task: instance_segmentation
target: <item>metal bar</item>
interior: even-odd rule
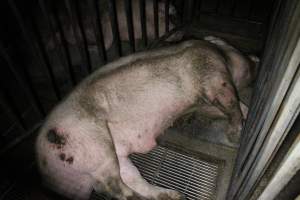
[[[275,123],[271,120],[277,119],[276,115],[278,111],[282,112],[282,108],[279,106],[286,93],[286,88],[289,83],[288,77],[290,77],[296,73],[291,70],[295,70],[294,66],[287,66],[288,63],[293,63],[290,61],[296,61],[296,57],[292,56],[293,51],[292,50],[297,43],[294,39],[299,39],[299,24],[297,20],[291,20],[300,18],[298,12],[298,16],[293,12],[296,6],[291,4],[299,1],[291,1],[290,4],[279,4],[280,7],[277,11],[276,16],[273,20],[274,24],[272,25],[273,29],[270,33],[267,43],[263,58],[262,68],[258,80],[260,84],[267,85],[255,96],[259,96],[250,103],[255,105],[257,102],[264,102],[260,105],[265,105],[263,109],[259,106],[255,107],[258,109],[250,109],[256,112],[263,110],[256,116],[260,116],[258,123],[255,120],[251,125],[255,130],[248,133],[254,134],[256,138],[249,138],[244,148],[240,148],[237,161],[235,168],[239,174],[235,174],[235,179],[231,184],[230,194],[229,196],[231,200],[236,194],[245,192],[245,186],[252,187],[249,178],[253,180],[257,178],[257,170],[261,170],[255,164],[268,161],[268,159],[263,159],[260,157],[262,152],[261,149],[266,147],[263,145],[267,143],[272,136],[269,132],[270,127],[274,127]],[[267,80],[261,79],[267,75]],[[285,40],[285,38],[293,38],[290,40]],[[299,47],[298,52],[294,55],[299,55]],[[258,95],[264,93],[263,97]],[[258,84],[256,84],[256,88],[258,88]],[[270,151],[273,155],[274,151]],[[256,172],[252,173],[254,169]]]
[[[200,16],[201,12],[201,6],[202,0],[196,0],[194,6],[194,15],[197,19],[197,21]]]
[[[33,85],[28,73],[26,69],[25,71],[24,69],[25,79],[24,81],[22,77],[19,73],[16,69],[16,68],[9,56],[3,47],[1,43],[0,44],[0,53],[7,64],[9,68],[10,72],[11,71],[19,85],[24,92],[26,96],[30,103],[40,116],[40,117],[44,117],[46,114],[46,113],[40,101],[36,92],[33,88]]]
[[[252,17],[253,11],[255,6],[255,2],[254,4],[255,0],[252,0],[250,4],[249,11],[247,15],[248,16],[247,19],[251,19]]]
[[[24,132],[26,132],[27,128],[28,128],[26,124],[25,124],[21,115],[17,110],[16,106],[15,106],[11,97],[5,90],[6,89],[2,88],[2,92],[0,89],[0,93],[2,93],[0,97],[0,104],[2,107],[4,111],[10,119],[11,119],[20,126],[21,130]]]
[[[221,1],[223,0],[218,0],[215,8],[215,13],[217,14],[219,11],[221,5]]]
[[[131,52],[135,52],[135,43],[134,30],[132,14],[132,1],[130,0],[124,0],[125,5],[126,17],[127,21],[128,35],[129,36],[130,48]]]
[[[46,24],[47,24],[50,31],[55,42],[55,44],[59,49],[58,51],[54,51],[57,57],[60,58],[60,61],[64,67],[66,67],[67,70],[70,70],[69,64],[70,66],[70,64],[63,54],[63,49],[60,44],[59,46],[59,41],[57,37],[56,36],[56,32],[54,28],[54,25],[52,21],[49,16],[50,16],[50,12],[48,8],[50,8],[49,7],[45,5],[45,0],[38,0],[39,6],[41,7],[42,13],[44,17],[46,20]],[[73,73],[69,71],[69,77],[72,84],[73,85],[75,85],[75,83],[71,74]],[[71,69],[72,71],[72,66]]]
[[[159,28],[158,13],[158,0],[153,0],[153,4],[154,20],[154,27],[155,35],[155,39],[158,39],[159,37]]]
[[[44,63],[41,58],[44,57],[42,56],[40,51],[39,46],[37,46],[34,39],[32,35],[29,31],[25,26],[25,23],[17,8],[15,3],[14,0],[9,0],[8,2],[11,9],[12,9],[13,13],[16,18],[21,29],[22,34],[24,38],[28,44],[28,46],[36,59],[37,62],[38,60],[38,66],[43,66]],[[53,77],[49,77],[52,75],[49,76],[49,70],[47,66],[46,67],[48,71],[47,75],[51,81],[51,82],[55,82],[54,81]],[[53,84],[52,86],[54,86]],[[57,92],[56,90],[55,92]],[[55,88],[54,89],[55,91]]]
[[[170,4],[169,0],[165,0],[165,29],[167,34],[169,31],[169,4]]]
[[[185,21],[185,14],[184,16],[185,12],[185,7],[186,7],[185,3],[186,1],[185,0],[181,0],[180,2],[181,6],[180,4],[181,9],[180,22],[182,26],[186,23],[184,23]]]
[[[235,12],[237,5],[238,0],[237,2],[237,0],[233,0],[231,9],[230,14],[230,16],[234,17],[235,16]]]
[[[111,24],[113,35],[114,41],[116,44],[116,45],[118,56],[122,56],[122,51],[120,37],[119,32],[118,21],[116,9],[116,1],[114,0],[109,0],[108,2],[110,13]]]
[[[58,8],[54,5],[56,4],[52,4],[51,7],[51,9],[53,13],[54,20],[58,28],[58,32],[60,39],[60,40],[62,44],[62,48],[66,58],[68,70],[69,73],[71,78],[72,85],[75,86],[77,82],[74,70],[73,69],[71,57],[70,52],[68,48],[68,44],[66,40],[66,37],[63,30],[63,26],[58,16],[57,10]]]
[[[88,72],[89,71],[91,70],[91,66],[89,61],[88,58],[90,56],[88,56],[84,47],[82,44],[81,39],[79,32],[82,34],[82,29],[81,31],[80,24],[79,26],[77,22],[76,24],[77,15],[76,11],[74,7],[73,3],[70,2],[70,0],[64,0],[67,11],[67,13],[71,22],[71,24],[73,31],[73,35],[74,33],[76,43],[79,49],[80,55],[81,53],[81,58],[84,64],[87,64],[88,68]],[[80,29],[78,33],[77,27],[78,28]]]
[[[192,20],[192,13],[194,1],[192,0],[186,0],[184,7],[184,23],[188,23],[189,24]]]
[[[50,77],[50,82],[54,90],[56,96],[58,100],[61,100],[62,96],[58,85],[56,82],[56,78],[48,56],[46,52],[45,45],[42,40],[42,37],[38,30],[37,25],[33,17],[31,15],[31,19],[33,30],[34,35],[35,35],[38,46],[38,49],[40,52],[42,59],[43,60],[46,67],[48,73]]]
[[[100,59],[101,57],[103,61],[105,64],[107,61],[106,49],[105,48],[104,39],[100,14],[99,11],[99,4],[98,6],[99,1],[97,0],[90,0],[88,1],[90,9],[93,15],[92,20],[93,27],[96,39],[97,46]]]
[[[30,130],[26,132],[22,135],[19,136],[12,141],[8,144],[4,146],[5,147],[0,150],[0,156],[5,154],[7,151],[11,149],[26,138],[34,134],[38,129],[42,125],[42,121],[40,121],[36,123]],[[1,197],[0,199],[2,199]]]
[[[74,5],[75,3],[75,10],[78,23],[79,26],[78,26],[80,33],[82,37],[82,41],[84,53],[84,58],[87,65],[88,72],[91,73],[93,71],[92,67],[91,60],[88,48],[88,43],[85,31],[84,32],[83,17],[80,7],[79,2],[79,0],[75,0]]]
[[[147,28],[146,19],[145,4],[145,0],[139,0],[140,10],[140,19],[142,34],[142,42],[145,47],[146,47],[148,42],[147,39]]]

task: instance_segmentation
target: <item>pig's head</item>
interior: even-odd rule
[[[204,92],[204,96],[209,105],[207,106],[214,106],[218,109],[225,115],[228,120],[227,136],[231,143],[238,143],[242,126],[243,121],[243,117],[238,98],[234,87],[232,83],[229,78],[225,78],[227,77],[223,74],[219,72],[214,72],[218,75],[209,77],[205,82]]]

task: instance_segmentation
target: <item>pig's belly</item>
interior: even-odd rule
[[[111,114],[109,121],[111,121],[110,127],[114,138],[125,141],[133,146],[132,152],[125,152],[128,153],[145,153],[152,149],[156,144],[155,140],[166,128],[170,126],[177,117],[192,104],[192,95],[185,94],[184,91],[176,87],[176,85],[161,84],[155,85],[147,89],[141,90],[145,92],[135,93],[135,97],[128,97],[129,101],[124,102],[114,106],[114,110]]]

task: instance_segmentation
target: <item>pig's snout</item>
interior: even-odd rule
[[[244,121],[244,119],[239,119],[241,120],[234,120],[232,121],[228,124],[227,137],[231,143],[238,144],[240,139],[241,132],[243,127]]]

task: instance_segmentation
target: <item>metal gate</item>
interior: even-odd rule
[[[297,99],[293,106],[288,108],[289,112],[282,124],[278,124],[280,118],[286,108],[287,102],[291,101],[290,97],[294,89],[294,85],[299,75],[300,31],[300,2],[296,0],[291,0],[287,1],[278,1],[277,7],[270,27],[270,31],[264,54],[260,71],[250,109],[248,118],[244,127],[242,134],[242,139],[230,190],[228,195],[228,199],[248,199],[253,191],[270,162],[297,116],[299,112],[299,103]]]

